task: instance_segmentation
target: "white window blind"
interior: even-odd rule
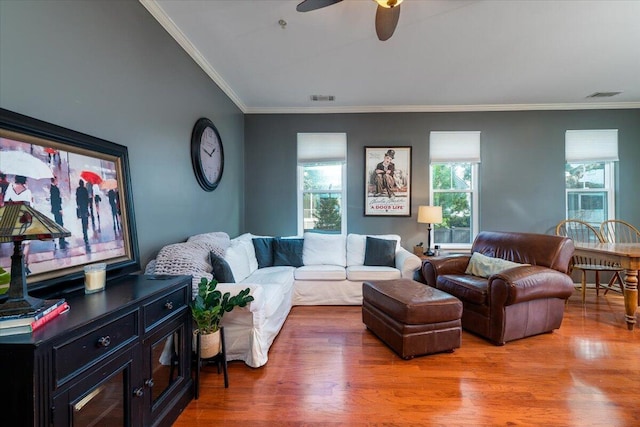
[[[298,133],[297,138],[297,151],[298,163],[303,163],[337,161],[342,161],[346,159],[346,133]]]
[[[566,161],[570,163],[580,163],[610,161],[618,161],[618,129],[604,130],[567,130],[565,134],[565,153]]]
[[[480,131],[432,131],[430,134],[430,161],[433,163],[480,163]]]

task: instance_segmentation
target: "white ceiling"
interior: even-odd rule
[[[308,13],[295,12],[299,0],[139,0],[244,113],[370,112],[409,111],[464,111],[607,108],[640,108],[640,0],[629,1],[405,0],[402,5],[398,27],[389,41],[377,40],[374,25],[376,5],[372,0],[350,0]],[[311,102],[310,95],[335,95],[334,102]],[[623,92],[612,98],[586,98],[594,92]],[[288,23],[284,29],[277,23],[281,18]]]

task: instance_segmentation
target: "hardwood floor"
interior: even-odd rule
[[[623,296],[612,292],[598,297],[590,290],[583,308],[578,291],[569,299],[562,327],[552,333],[515,341],[499,347],[463,331],[462,346],[453,353],[430,355],[407,361],[401,359],[366,329],[361,320],[361,307],[349,306],[294,307],[270,351],[267,365],[256,370],[236,361],[229,363],[230,388],[224,389],[222,374],[218,375],[215,367],[207,367],[202,375],[200,400],[192,401],[174,426],[457,426],[544,425],[551,426],[640,426],[640,329],[628,331],[624,320]]]

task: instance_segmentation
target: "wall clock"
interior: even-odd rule
[[[224,164],[224,156],[221,138],[215,126],[212,121],[206,118],[200,118],[194,126],[191,138],[191,154],[194,171],[198,182],[205,191],[211,191],[215,190],[221,180]]]

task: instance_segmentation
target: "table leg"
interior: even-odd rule
[[[626,269],[625,272],[624,283],[625,319],[629,330],[633,330],[636,322],[636,312],[638,305],[638,270]]]

